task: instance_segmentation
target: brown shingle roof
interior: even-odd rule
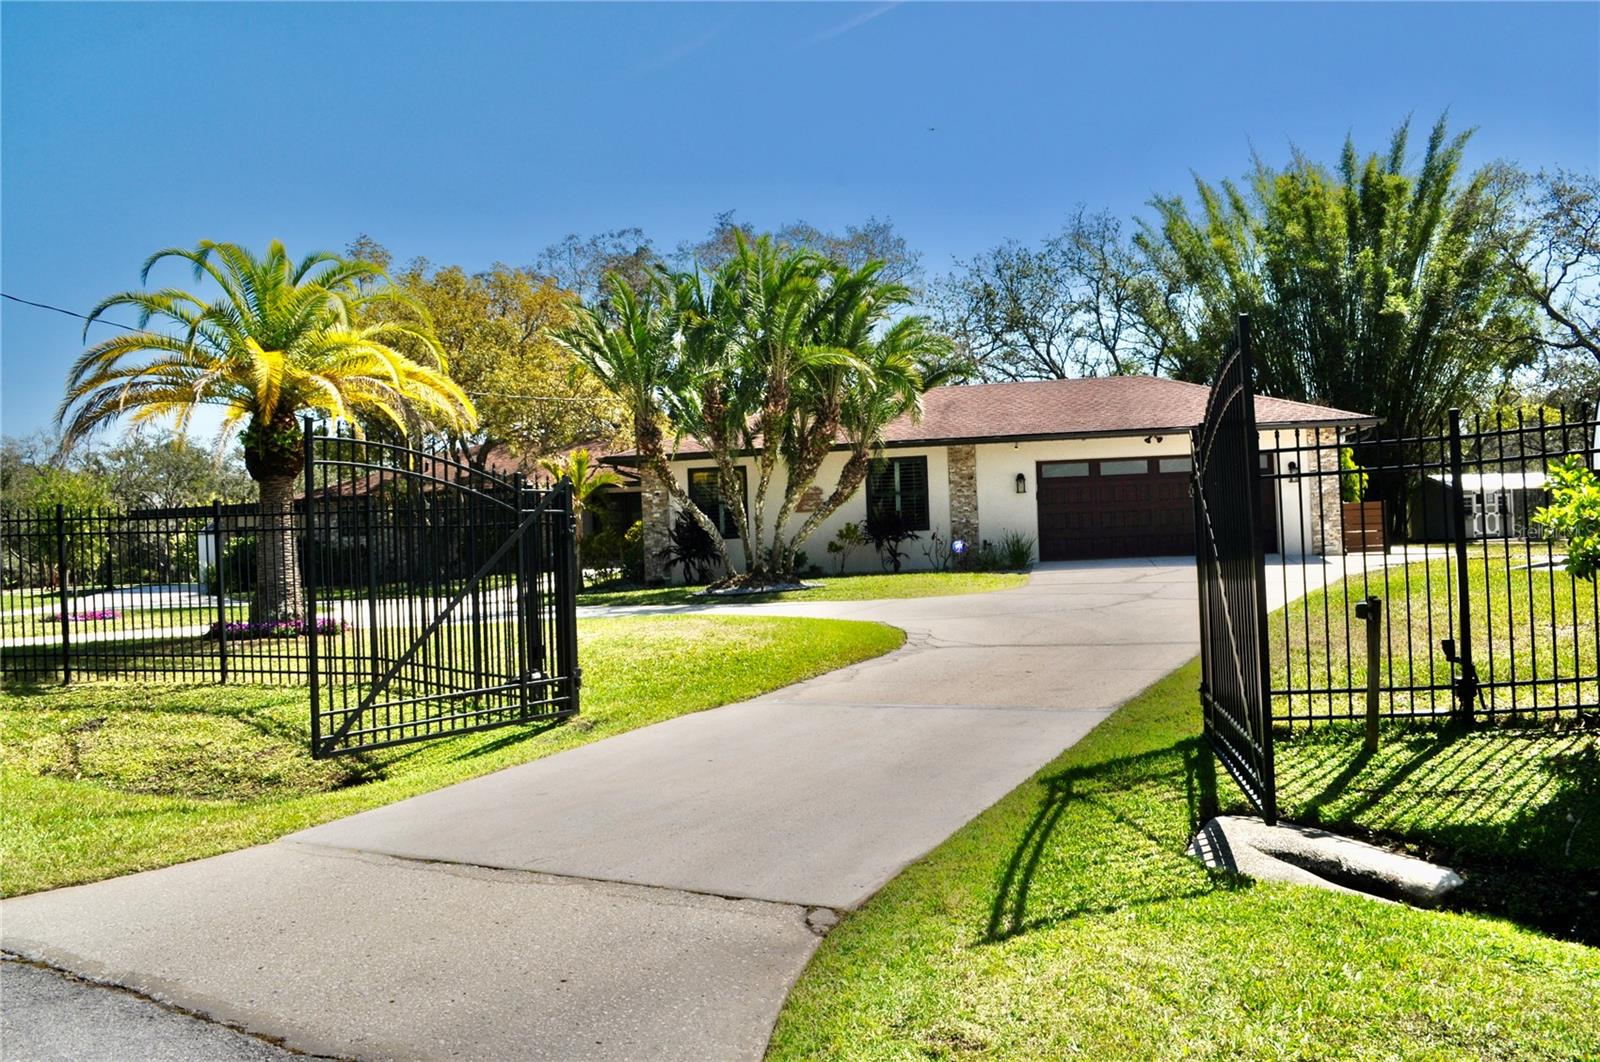
[[[922,417],[915,422],[908,416],[897,419],[882,434],[886,446],[1181,433],[1201,423],[1209,393],[1208,386],[1148,376],[1118,376],[949,386],[932,389],[924,395]],[[1378,417],[1318,405],[1258,395],[1255,402],[1259,428],[1366,425],[1377,423]],[[704,454],[702,446],[688,438],[677,452],[678,457]],[[617,454],[624,464],[632,454]]]
[[[1048,438],[1161,433],[1187,430],[1202,421],[1209,391],[1207,386],[1148,376],[1107,377],[952,386],[933,389],[924,396],[922,419],[917,424],[905,416],[887,427],[883,437],[888,445],[1035,437]],[[1256,397],[1257,424],[1262,428],[1373,423],[1377,418],[1329,407],[1263,396]]]

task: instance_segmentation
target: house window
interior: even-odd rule
[[[871,464],[867,479],[867,511],[869,527],[876,528],[898,526],[911,531],[922,531],[930,529],[927,463],[925,456],[878,459]]]
[[[1162,458],[1158,460],[1158,470],[1162,473],[1192,473],[1192,459],[1188,457],[1176,457],[1174,458]]]
[[[1039,475],[1043,478],[1066,478],[1085,477],[1089,475],[1089,464],[1085,460],[1076,462],[1046,462],[1041,464]]]
[[[722,532],[724,539],[737,539],[739,535],[738,523],[734,511],[722,498],[720,486],[720,475],[716,468],[690,469],[688,476],[689,495],[694,504],[712,518]],[[748,487],[745,467],[735,468],[739,482],[740,496],[737,503],[742,507],[747,506]]]
[[[1148,459],[1125,459],[1123,460],[1108,460],[1100,462],[1100,472],[1102,476],[1133,475],[1149,474],[1150,470]]]

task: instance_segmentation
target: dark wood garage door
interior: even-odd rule
[[[1194,550],[1193,513],[1189,490],[1190,475],[1188,458],[1039,462],[1036,473],[1041,560],[1192,554]]]
[[[1190,488],[1191,462],[1185,457],[1039,462],[1036,471],[1040,560],[1189,555],[1194,553],[1194,518]],[[1273,480],[1263,482],[1263,540],[1268,551],[1276,549],[1274,509],[1267,501]]]

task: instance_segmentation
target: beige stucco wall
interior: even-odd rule
[[[886,457],[926,456],[929,486],[929,511],[931,528],[948,540],[950,523],[949,486],[946,447],[898,448],[885,451]],[[865,521],[866,515],[865,491],[859,488],[844,505],[828,517],[800,548],[810,561],[819,565],[830,574],[836,570],[833,557],[826,552],[826,545],[845,523]],[[832,493],[847,459],[847,454],[835,451],[825,459],[815,480],[825,497]],[[771,541],[772,525],[782,501],[785,477],[781,462],[767,495],[766,538]],[[877,555],[868,544],[852,553],[846,572],[875,572],[883,570]],[[908,555],[903,564],[903,570],[924,570],[932,566],[921,550],[929,538],[927,532],[902,547]],[[714,467],[708,459],[673,460],[672,467],[676,480],[687,490],[688,472],[693,469]],[[745,467],[753,500],[759,473],[754,458],[745,458],[737,463]],[[786,534],[793,535],[811,514],[793,513],[786,526]],[[736,540],[729,540],[729,551],[736,564],[742,562],[741,544]]]
[[[1280,553],[1292,557],[1323,553],[1325,543],[1334,553],[1341,552],[1337,478],[1308,476],[1295,478],[1296,469],[1310,470],[1329,460],[1337,461],[1337,442],[1333,429],[1321,429],[1322,447],[1318,446],[1319,429],[1285,429],[1261,434],[1261,448],[1274,452],[1281,478],[1277,481]],[[1330,487],[1333,492],[1332,505],[1326,505],[1324,495]]]
[[[1180,456],[1189,454],[1188,435],[1169,435],[1146,444],[1141,436],[1035,442],[982,444],[977,447],[977,477],[980,538],[995,543],[1008,532],[1016,531],[1034,539],[1037,561],[1037,463],[1043,461],[1086,460]],[[1017,494],[1015,478],[1019,471],[1027,477],[1027,494]]]
[[[979,539],[996,542],[1008,532],[1016,531],[1034,540],[1037,560],[1037,463],[1044,461],[1186,456],[1190,453],[1190,438],[1185,432],[1150,438],[1138,436],[1011,443],[984,443],[974,446]],[[1313,481],[1285,478],[1278,483],[1278,509],[1281,549],[1291,557],[1314,551],[1318,539],[1311,531],[1313,510],[1310,486]],[[951,534],[950,483],[946,446],[888,448],[885,456],[925,456],[928,461],[930,528],[947,541]],[[854,496],[826,520],[801,547],[809,559],[832,574],[836,567],[825,546],[845,523],[865,521],[865,491],[858,489]],[[816,481],[826,494],[831,493],[847,457],[844,453],[833,453],[824,461]],[[883,570],[877,554],[868,545],[852,553],[846,572],[874,572]],[[930,535],[925,533],[906,545],[906,570],[922,570],[932,566],[923,549]],[[687,489],[688,470],[713,467],[707,458],[672,461],[675,479]],[[783,471],[780,465],[768,497],[768,535],[782,497]],[[1293,447],[1293,432],[1262,433],[1262,447]],[[753,458],[739,461],[746,467],[753,495],[757,474]],[[795,513],[787,524],[790,535],[798,529],[807,514]],[[729,549],[736,562],[743,560],[739,542],[730,540]],[[1026,476],[1027,493],[1016,493],[1016,474]]]

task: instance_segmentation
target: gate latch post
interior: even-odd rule
[[[1459,715],[1470,722],[1480,688],[1479,678],[1473,661],[1457,653],[1455,639],[1447,638],[1441,640],[1441,648],[1447,662],[1460,669],[1460,674],[1454,680],[1453,687],[1459,706]]]
[[[1354,609],[1356,618],[1366,623],[1367,672],[1366,690],[1364,752],[1377,752],[1379,731],[1379,699],[1382,613],[1382,598],[1370,596],[1364,600],[1356,603]]]

